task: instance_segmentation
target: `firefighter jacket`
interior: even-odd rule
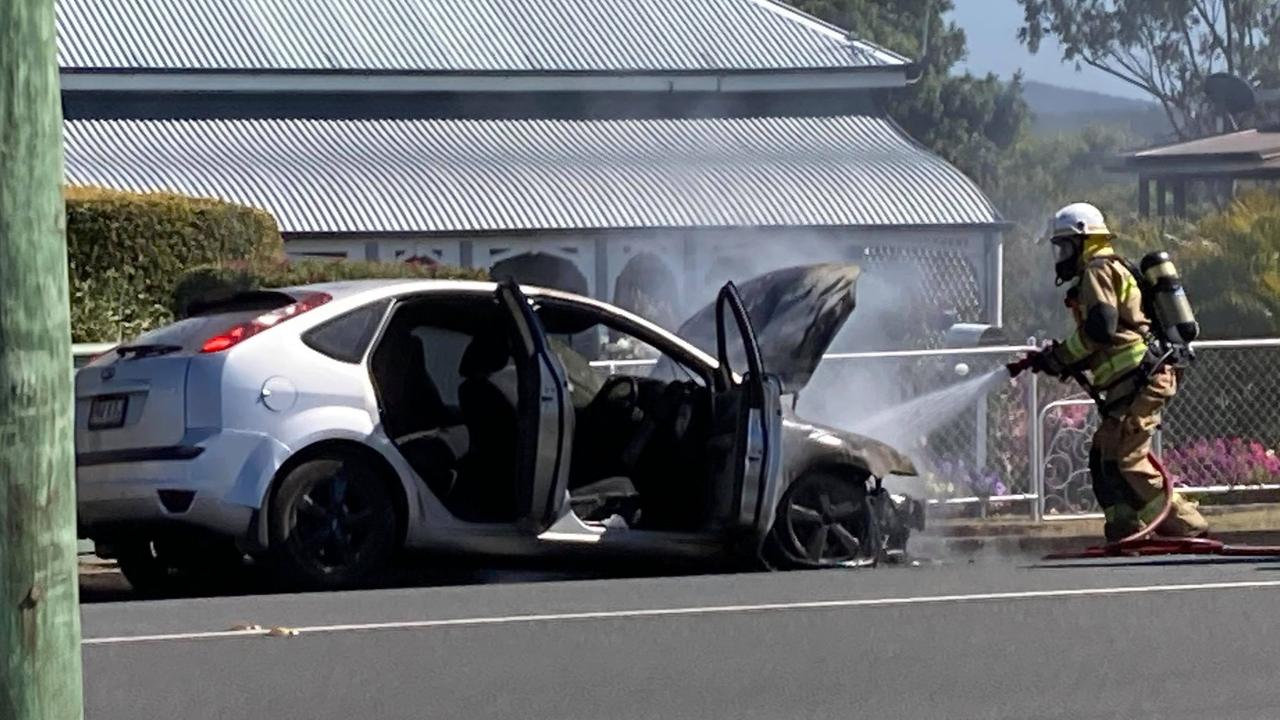
[[[1151,323],[1142,310],[1141,292],[1133,276],[1110,247],[1104,247],[1086,259],[1085,268],[1078,282],[1078,305],[1074,312],[1077,323],[1074,333],[1055,349],[1055,360],[1065,366],[1087,370],[1090,374],[1093,387],[1106,389],[1139,367],[1147,353],[1146,339]]]

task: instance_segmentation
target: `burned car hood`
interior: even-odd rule
[[[758,341],[765,371],[778,377],[782,381],[784,393],[796,393],[807,384],[832,341],[854,309],[856,281],[861,272],[858,265],[850,263],[826,263],[781,269],[758,276],[737,286]],[[713,301],[686,320],[677,331],[678,335],[711,355],[717,355],[715,305]],[[745,364],[744,349],[730,320],[729,360],[736,370]]]
[[[839,465],[850,464],[865,469],[869,474],[883,480],[891,476],[915,477],[919,475],[916,467],[910,458],[887,444],[869,437],[804,420],[793,415],[789,409],[784,414],[784,454],[789,468],[801,469],[829,461]]]

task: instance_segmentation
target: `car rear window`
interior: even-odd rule
[[[340,361],[351,363],[358,363],[362,360],[391,300],[383,300],[363,306],[332,319],[308,331],[302,336],[303,342],[316,351]]]
[[[155,348],[164,348],[164,354],[197,354],[209,338],[229,329],[237,324],[251,320],[265,313],[296,302],[297,298],[287,293],[279,292],[256,291],[238,294],[217,302],[192,303],[189,307],[189,317],[146,333],[120,346],[120,350]]]

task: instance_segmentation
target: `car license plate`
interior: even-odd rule
[[[118,428],[123,426],[127,410],[128,402],[128,396],[97,397],[92,400],[88,422],[89,428],[94,430]]]

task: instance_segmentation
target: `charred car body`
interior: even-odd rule
[[[568,293],[501,283],[425,280],[347,282],[235,294],[206,302],[187,318],[124,345],[79,370],[76,381],[78,506],[81,536],[93,539],[101,556],[115,557],[136,587],[158,589],[220,548],[231,562],[248,554],[271,564],[295,585],[342,587],[369,578],[401,548],[478,555],[536,555],[566,551],[736,559],[776,566],[860,565],[902,553],[911,529],[923,527],[923,503],[890,485],[916,473],[908,458],[877,441],[796,419],[786,399],[802,389],[854,305],[857,266],[822,265],[784,270],[720,290],[717,300],[672,333],[611,305]],[[642,349],[652,360],[592,362],[606,343]]]

